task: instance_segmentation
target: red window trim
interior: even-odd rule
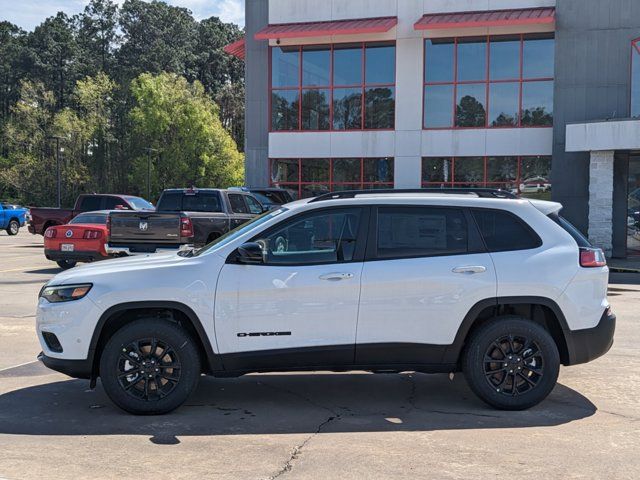
[[[486,38],[485,80],[458,81],[458,41],[467,37],[460,37],[438,38],[438,40],[450,40],[454,42],[453,81],[426,82],[426,42],[431,38],[425,38],[423,42],[423,81],[422,92],[423,96],[422,107],[422,130],[463,130],[496,129],[531,128],[553,128],[553,125],[522,125],[523,84],[528,83],[554,81],[554,77],[539,77],[523,78],[524,40],[532,34],[520,34],[494,35],[479,35],[473,37],[480,38]],[[490,80],[490,51],[491,39],[519,36],[520,49],[519,62],[519,78]],[[498,83],[518,83],[519,87],[518,112],[517,125],[491,126],[489,117],[490,109],[490,86]],[[468,127],[455,125],[457,109],[457,91],[459,85],[482,85],[485,84],[485,126]],[[427,86],[436,86],[439,85],[453,85],[453,106],[452,125],[440,127],[426,127],[425,122],[425,94]]]
[[[632,47],[631,51],[630,66],[629,76],[630,80],[629,85],[629,116],[632,118],[640,117],[640,111],[636,112],[632,112],[633,104],[633,88],[634,80],[633,76],[634,58],[634,48],[640,57],[640,37],[635,39],[631,43]],[[636,82],[640,83],[640,78],[636,79]],[[636,114],[634,117],[634,113]]]
[[[345,158],[270,158],[268,164],[269,185],[296,190],[298,194],[298,198],[302,198],[302,187],[306,185],[323,185],[329,188],[328,192],[334,191],[332,187],[339,186],[343,186],[352,187],[349,189],[364,189],[367,187],[377,186],[383,188],[394,188],[394,180],[387,182],[367,182],[364,178],[364,164],[366,160],[390,159],[395,165],[395,157],[347,157]],[[335,182],[333,179],[333,162],[336,160],[344,160],[346,159],[354,159],[360,161],[360,181],[356,182]],[[302,181],[302,163],[306,160],[329,160],[329,177],[327,181],[310,182],[306,181]],[[286,181],[282,182],[277,182],[273,181],[271,173],[272,173],[274,162],[283,160],[293,160],[297,162],[298,174],[298,178],[297,182]]]
[[[365,128],[365,92],[367,88],[378,87],[390,87],[394,89],[394,118],[395,116],[395,92],[396,84],[397,46],[395,41],[361,41],[359,42],[346,42],[349,44],[360,45],[362,52],[361,56],[362,80],[360,84],[346,85],[333,85],[334,51],[334,47],[341,44],[331,43],[296,45],[290,47],[297,47],[299,56],[298,77],[298,85],[287,87],[272,87],[272,56],[273,49],[278,47],[269,46],[269,85],[268,124],[270,133],[285,133],[342,132],[365,131],[395,131],[395,117],[393,128]],[[361,119],[360,128],[350,129],[334,129],[333,122],[334,111],[333,106],[334,89],[361,88]],[[393,83],[366,83],[366,47],[371,44],[386,44],[394,47]],[[303,90],[329,90],[329,129],[302,129],[302,94]],[[303,47],[325,46],[330,48],[329,85],[325,86],[304,86],[302,80],[303,70]],[[274,91],[297,91],[299,96],[298,115],[298,128],[291,130],[277,130],[273,128],[272,117],[272,96]]]
[[[494,156],[426,156],[421,158],[421,187],[444,187],[448,188],[457,187],[462,187],[472,185],[479,185],[482,187],[493,187],[502,188],[511,185],[516,185],[517,193],[520,194],[520,186],[523,182],[522,173],[522,161],[526,159],[542,158],[546,158],[552,161],[552,155],[498,155]],[[516,178],[512,180],[496,181],[492,181],[487,178],[488,170],[488,162],[490,158],[512,159],[516,159]],[[483,161],[483,180],[478,182],[464,181],[456,181],[455,174],[457,160],[458,161],[471,158],[481,158]],[[451,161],[451,180],[447,181],[439,181],[431,182],[423,180],[423,175],[424,161],[429,159],[446,159]],[[549,183],[553,183],[549,177]]]

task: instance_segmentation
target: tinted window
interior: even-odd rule
[[[272,50],[272,86],[285,87],[297,86],[299,82],[299,66],[300,56],[298,47],[274,47]]]
[[[221,212],[222,210],[219,194],[216,192],[200,192],[194,195],[184,194],[182,201],[182,206],[184,211],[203,212]]]
[[[170,211],[174,212],[177,211],[181,211],[182,207],[182,192],[164,192],[159,200],[158,207],[158,211]]]
[[[106,220],[107,216],[103,214],[80,214],[73,219],[68,223],[73,224],[102,224],[102,225],[106,224]]]
[[[229,194],[228,196],[231,207],[234,213],[249,213],[243,199],[243,196],[238,194]]]
[[[542,243],[539,237],[518,218],[514,215],[504,211],[492,210],[484,210],[478,209],[472,211],[488,250],[492,252],[510,251],[517,250],[531,249],[539,247]]]
[[[631,88],[631,116],[635,118],[640,117],[640,40],[633,42],[632,49],[632,65]]]
[[[128,207],[127,203],[123,200],[119,198],[115,197],[106,197],[103,209],[110,210],[116,209],[116,207],[120,206],[124,207],[128,209]]]
[[[431,207],[386,207],[378,209],[377,258],[414,257],[436,255],[450,255],[468,252],[468,236],[467,223],[463,211],[459,209],[454,209]]]
[[[248,207],[250,213],[254,214],[258,214],[262,213],[263,209],[263,206],[253,197],[249,196],[245,196],[244,198]]]
[[[101,208],[102,197],[91,195],[93,196],[87,196],[82,199],[80,207],[80,211],[91,211],[100,210]]]
[[[347,262],[353,260],[361,214],[361,209],[338,209],[327,211],[311,213],[297,218],[265,237],[257,240],[262,243],[267,252],[266,259],[266,264],[311,264]]]
[[[579,247],[583,247],[587,248],[592,246],[586,237],[571,223],[561,216],[556,214],[553,214],[548,216],[550,218],[564,229],[568,233],[574,238]]]
[[[427,39],[425,42],[425,80],[428,82],[448,82],[454,80],[454,42],[451,40]]]

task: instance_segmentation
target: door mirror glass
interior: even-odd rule
[[[263,248],[259,243],[255,242],[248,242],[243,244],[237,249],[238,255],[238,262],[246,264],[258,264],[263,263]]]

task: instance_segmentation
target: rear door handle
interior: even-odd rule
[[[453,274],[454,273],[465,274],[473,274],[486,272],[486,267],[482,266],[460,266],[452,269]]]
[[[351,273],[330,273],[322,275],[319,277],[321,280],[336,281],[350,279],[354,277],[355,276]]]

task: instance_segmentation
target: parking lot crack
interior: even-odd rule
[[[325,427],[332,422],[341,418],[341,415],[337,415],[331,416],[318,425],[314,433],[310,435],[301,443],[293,448],[290,455],[280,470],[275,474],[269,477],[269,480],[273,480],[282,476],[292,470],[294,462],[298,459],[303,450],[315,436],[322,432]]]

